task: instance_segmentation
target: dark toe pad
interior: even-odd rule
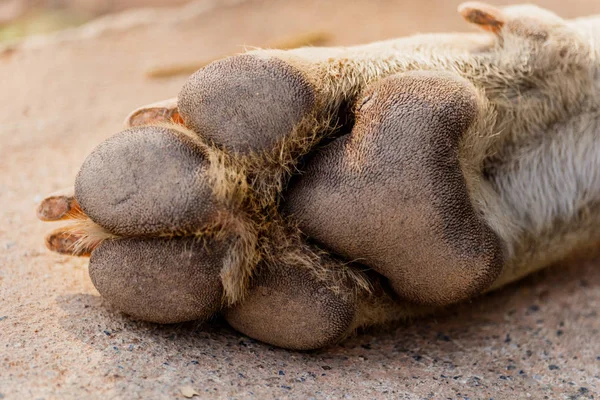
[[[237,330],[251,337],[273,345],[296,350],[306,350],[320,348],[336,343],[348,332],[354,318],[356,305],[353,300],[345,298],[328,288],[325,283],[317,281],[308,271],[282,267],[278,269],[261,273],[242,304],[226,311],[225,316],[229,323]]]
[[[180,114],[187,126],[216,143],[232,151],[242,153],[258,152],[271,149],[281,139],[290,133],[296,124],[314,107],[315,99],[314,90],[298,70],[281,60],[274,58],[263,58],[253,55],[241,55],[224,59],[208,65],[191,76],[180,92],[178,104]]]
[[[118,309],[140,320],[159,323],[173,323],[208,318],[220,309],[223,291],[219,275],[225,253],[226,245],[212,241],[206,243],[194,238],[178,238],[176,239],[121,239],[104,241],[92,254],[89,267],[89,273],[93,283],[102,296]]]
[[[194,140],[183,133],[163,127],[147,126],[127,130],[115,135],[102,143],[87,157],[77,176],[75,184],[75,196],[84,212],[95,222],[115,234],[129,236],[155,235],[163,233],[187,233],[192,232],[210,221],[216,211],[211,188],[205,176],[207,164],[202,148]]]

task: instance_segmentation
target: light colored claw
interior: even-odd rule
[[[62,254],[76,256],[82,256],[89,257],[94,247],[80,246],[79,244],[84,236],[71,231],[68,227],[61,227],[51,232],[46,236],[45,241],[46,247],[50,250]]]
[[[46,235],[45,240],[46,247],[50,250],[62,254],[76,256],[90,256],[91,252],[104,240],[116,237],[101,227],[90,220],[80,207],[74,195],[74,188],[71,187],[54,193],[44,198],[37,208],[37,215],[40,220],[45,221],[54,221],[69,220],[68,224],[60,227],[52,231]]]
[[[83,213],[74,195],[74,190],[72,187],[51,194],[42,200],[38,206],[36,212],[38,218],[43,221],[59,221],[61,220],[78,218]]]
[[[104,240],[117,238],[118,237],[110,233],[100,226],[96,224],[88,218],[84,216],[69,224],[56,229],[48,234],[45,239],[45,243],[48,249],[57,253],[75,256],[83,256],[88,257],[96,247],[98,247]]]
[[[176,97],[139,107],[128,115],[124,123],[126,127],[131,127],[148,125],[160,123],[173,123],[184,124],[179,114],[177,104],[177,99]]]
[[[459,5],[458,10],[459,14],[467,21],[480,27],[485,30],[498,35],[506,22],[506,18],[502,11],[488,4],[477,2],[466,2]]]

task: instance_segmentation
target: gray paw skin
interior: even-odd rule
[[[200,135],[180,127],[145,126],[129,129],[105,141],[87,157],[76,179],[75,195],[84,214],[112,236],[93,251],[90,263],[90,277],[101,294],[118,309],[138,319],[162,323],[204,320],[221,311],[233,327],[249,336],[275,345],[298,350],[314,349],[334,344],[365,322],[389,319],[374,315],[391,301],[387,292],[371,293],[361,282],[356,267],[309,249],[292,226],[298,221],[301,232],[347,260],[356,259],[386,277],[397,295],[414,303],[444,305],[471,297],[486,288],[499,273],[503,255],[496,236],[474,213],[458,161],[458,141],[476,117],[476,101],[470,83],[446,73],[428,72],[395,75],[372,84],[364,91],[352,133],[336,140],[312,157],[304,172],[284,194],[283,216],[275,203],[272,208],[249,207],[263,192],[252,190],[261,175],[244,177],[227,163],[209,166],[222,147],[232,152],[240,164],[275,148],[315,106],[311,88],[296,70],[279,60],[240,56],[215,63],[192,76],[179,95],[179,111],[185,123]],[[227,306],[227,286],[241,281],[241,272],[253,277],[242,298]],[[250,199],[231,203],[222,197],[232,193],[228,176],[237,176],[234,186],[247,187],[238,193]],[[251,226],[222,223],[223,215],[241,215]],[[241,254],[239,237],[256,237],[259,242],[244,242],[245,253]],[[256,265],[243,260],[253,253]]]
[[[475,119],[477,111],[476,96],[470,83],[444,72],[412,72],[386,78],[372,85],[365,91],[352,133],[335,141],[316,155],[286,194],[286,212],[298,220],[301,231],[347,259],[357,259],[387,277],[398,295],[419,304],[444,305],[467,299],[487,288],[502,270],[503,256],[499,239],[477,216],[469,198],[458,158],[459,140]]]

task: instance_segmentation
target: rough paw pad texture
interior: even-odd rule
[[[321,282],[316,280],[309,270],[282,267],[258,275],[250,292],[242,303],[227,311],[225,315],[228,322],[237,330],[251,337],[273,345],[296,350],[306,350],[320,348],[333,344],[341,339],[347,334],[353,320],[356,308],[354,300],[345,298],[326,286],[333,282]]]
[[[231,151],[247,154],[272,149],[278,141],[287,136],[306,114],[314,108],[315,98],[314,90],[298,70],[277,58],[263,58],[252,55],[240,55],[214,62],[192,75],[183,87],[178,97],[179,112],[186,125],[196,132]]]
[[[488,287],[501,270],[503,257],[499,239],[479,217],[472,206],[458,157],[460,139],[476,118],[477,106],[474,90],[468,82],[446,73],[430,72],[415,72],[390,77],[371,85],[366,91],[358,111],[356,123],[351,134],[338,139],[318,153],[307,165],[307,170],[294,182],[286,196],[287,212],[295,217],[304,233],[320,242],[336,253],[365,264],[386,276],[399,296],[420,304],[443,305],[470,298]]]
[[[207,243],[195,238],[151,239],[130,238],[104,241],[92,254],[89,267],[89,273],[93,283],[102,296],[118,309],[140,320],[159,323],[174,323],[186,321],[207,319],[220,308],[223,291],[219,276],[219,272],[226,253],[226,245],[212,240]]]
[[[134,236],[153,235],[165,233],[191,233],[210,222],[217,210],[209,183],[205,176],[207,164],[201,147],[185,134],[168,128],[149,126],[129,129],[113,136],[102,143],[86,158],[76,178],[75,194],[83,211],[95,222],[116,235]]]

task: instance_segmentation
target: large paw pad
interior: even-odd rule
[[[503,260],[499,239],[476,213],[471,203],[459,160],[459,147],[461,138],[476,117],[477,105],[474,90],[468,82],[445,73],[415,72],[391,77],[375,83],[365,92],[354,129],[350,135],[340,138],[317,154],[310,162],[306,172],[293,184],[287,196],[287,211],[298,219],[301,229],[336,253],[365,264],[386,276],[399,296],[417,303],[443,305],[466,299],[483,291],[500,272]]]

